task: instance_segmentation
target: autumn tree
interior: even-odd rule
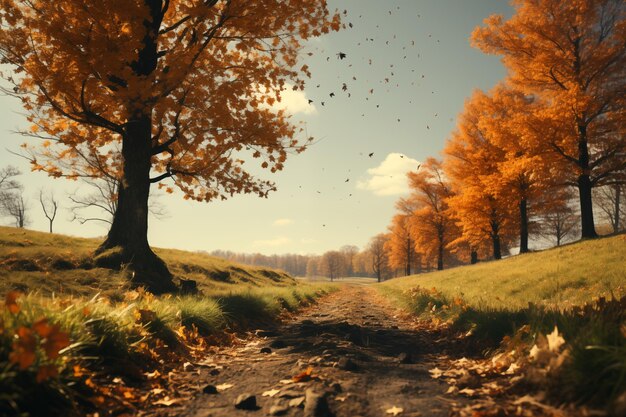
[[[381,282],[388,272],[388,262],[387,253],[385,250],[385,244],[388,240],[388,236],[385,234],[378,234],[371,239],[367,247],[367,251],[370,258],[371,268],[378,282]]]
[[[558,134],[544,136],[544,145],[569,166],[567,171],[579,194],[582,238],[596,237],[592,199],[592,188],[607,182],[626,166],[626,136],[619,134],[620,123],[623,127],[626,85],[626,4],[621,0],[574,0],[565,2],[558,0],[514,0],[515,14],[505,22],[502,16],[494,15],[485,20],[485,27],[475,29],[472,36],[473,44],[485,52],[502,55],[511,81],[516,87],[546,103],[541,115],[547,125],[556,125]]]
[[[306,267],[306,276],[310,278],[318,277],[319,273],[319,258],[317,257],[310,257],[307,262]]]
[[[415,243],[411,235],[410,219],[414,211],[418,208],[418,204],[413,200],[409,198],[401,198],[396,203],[396,208],[398,212],[392,219],[391,225],[388,227],[389,233],[389,238],[387,242],[385,248],[387,252],[389,265],[392,269],[399,269],[403,270],[404,275],[407,276],[414,272],[419,272],[421,268],[421,256],[416,251]]]
[[[542,214],[540,210],[548,207],[536,203],[541,197],[564,182],[558,162],[545,153],[539,143],[547,135],[551,134],[548,128],[540,128],[535,116],[538,106],[531,97],[504,84],[500,84],[487,94],[478,90],[466,101],[464,109],[459,118],[458,125],[446,148],[446,170],[453,182],[457,195],[449,204],[464,231],[463,240],[476,249],[481,248],[481,239],[489,237],[493,244],[493,257],[498,260],[501,256],[502,243],[510,244],[516,229],[518,233],[520,253],[528,252],[532,218]]]
[[[407,173],[411,192],[410,198],[415,202],[417,207],[410,219],[410,233],[415,243],[416,251],[423,254],[428,264],[435,259],[438,271],[443,269],[445,257],[449,254],[449,244],[458,237],[458,229],[448,210],[448,200],[453,194],[451,187],[443,171],[441,161],[429,157],[416,171]]]
[[[341,252],[344,258],[344,263],[346,267],[346,276],[354,276],[354,260],[359,251],[358,247],[354,245],[345,245],[340,248],[340,252]]]
[[[0,10],[0,52],[3,64],[11,64],[16,74],[5,77],[14,87],[7,90],[21,99],[33,125],[32,132],[48,139],[45,150],[32,159],[33,169],[46,171],[53,176],[76,176],[75,172],[60,169],[54,161],[76,157],[80,153],[90,155],[110,172],[119,172],[122,179],[115,216],[106,240],[97,251],[98,255],[115,253],[115,263],[128,265],[134,272],[135,280],[157,292],[168,291],[174,288],[168,268],[151,250],[147,242],[149,192],[151,184],[159,184],[171,192],[176,186],[185,198],[203,201],[227,198],[237,193],[253,193],[265,197],[274,187],[273,183],[256,177],[242,166],[252,158],[259,158],[261,167],[275,172],[282,169],[289,152],[304,150],[296,136],[298,131],[286,112],[272,107],[286,88],[303,89],[304,83],[299,73],[309,74],[307,67],[298,65],[302,41],[340,28],[339,15],[330,15],[325,1],[280,0],[258,1],[230,0],[146,0],[140,1],[106,0],[95,2],[71,0],[61,2],[6,0]],[[120,151],[119,159],[112,155],[116,146]]]
[[[345,271],[344,257],[342,256],[341,252],[337,251],[328,251],[322,255],[320,262],[320,272],[324,275],[330,278],[331,282],[336,278],[340,277]]]

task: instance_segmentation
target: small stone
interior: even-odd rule
[[[304,396],[300,396],[292,399],[289,401],[289,406],[295,408],[302,407],[305,401],[305,397]]]
[[[398,355],[398,359],[399,363],[404,364],[409,364],[413,363],[413,361],[410,353],[404,352],[403,352]]]
[[[218,394],[218,390],[217,390],[216,386],[209,384],[203,388],[203,393],[208,394]]]
[[[277,340],[272,341],[269,346],[272,348],[277,349],[281,349],[286,347],[287,346],[285,342],[286,341],[284,341],[280,339],[275,339]]]
[[[254,410],[258,409],[255,396],[250,394],[245,393],[238,396],[235,402],[235,408],[245,410]]]
[[[333,416],[329,408],[328,402],[326,396],[316,392],[311,389],[307,389],[305,394],[305,398],[304,417],[329,417]]]
[[[301,322],[302,325],[313,325],[315,324],[312,320],[306,319]]]
[[[335,392],[336,393],[340,393],[343,391],[342,388],[341,384],[337,382],[335,382],[330,386],[331,390]]]
[[[216,369],[212,369],[209,373],[210,375],[215,376],[220,374],[220,370]]]
[[[358,365],[351,359],[346,357],[343,357],[338,360],[337,366],[339,369],[351,372],[356,370],[358,369]]]
[[[285,391],[281,391],[277,396],[279,398],[289,398],[287,399],[296,398],[302,396],[302,394],[300,391],[292,390],[283,390]]]
[[[289,407],[284,405],[285,404],[278,403],[272,406],[271,406],[269,411],[269,415],[274,416],[279,416],[284,415],[289,411]]]
[[[269,347],[264,347],[260,349],[260,353],[265,354],[270,354],[272,353],[272,349]]]

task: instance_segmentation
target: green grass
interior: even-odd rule
[[[0,295],[14,289],[25,293],[34,290],[42,294],[54,294],[81,296],[91,296],[98,292],[114,300],[120,301],[128,287],[126,272],[94,267],[93,252],[99,244],[101,240],[80,238],[5,227],[0,227]],[[179,278],[196,280],[201,291],[206,294],[211,294],[228,291],[234,288],[246,287],[285,286],[290,287],[296,285],[296,280],[283,271],[260,267],[246,266],[204,254],[179,250],[155,248],[155,252],[166,262],[174,277]]]
[[[582,242],[538,252],[515,256],[503,260],[487,262],[441,271],[390,280],[382,285],[391,290],[404,290],[417,286],[436,289],[448,297],[461,296],[470,306],[501,308],[512,310],[527,307],[529,303],[551,307],[568,308],[588,302],[600,297],[622,297],[626,292],[626,234],[612,237]]]
[[[557,399],[606,405],[626,389],[626,298],[624,294],[626,276],[626,235],[576,243],[564,247],[466,267],[391,280],[379,286],[379,290],[407,310],[423,318],[446,322],[455,331],[472,334],[472,339],[485,348],[485,354],[493,353],[505,337],[513,337],[524,327],[531,330],[524,335],[527,348],[533,345],[539,334],[547,334],[557,327],[567,343],[569,357],[558,373],[544,385]]]
[[[155,296],[140,289],[129,289],[126,272],[94,267],[93,254],[100,241],[96,239],[84,239],[12,228],[0,227],[0,297],[16,290],[24,294],[18,299],[19,311],[10,311],[10,304],[0,303],[0,415],[73,415],[71,410],[77,403],[88,404],[88,398],[95,396],[92,386],[86,387],[86,377],[95,374],[126,377],[139,376],[147,370],[158,368],[169,361],[186,359],[211,336],[219,337],[226,328],[238,329],[275,320],[284,312],[296,310],[335,288],[331,285],[300,283],[284,272],[267,268],[246,266],[202,254],[169,249],[154,249],[163,258],[175,277],[196,280],[201,294],[185,296]],[[50,337],[37,333],[37,322],[42,319],[68,336],[71,344],[60,351],[58,357],[50,356],[46,347]],[[35,360],[22,367],[15,359],[22,342],[26,350],[35,352]],[[37,382],[37,376],[44,369],[54,369],[59,375]],[[86,374],[76,375],[76,366],[86,370]],[[34,339],[23,338],[20,332],[34,335]],[[85,414],[83,409],[73,414]]]

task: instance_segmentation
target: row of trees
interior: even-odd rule
[[[500,16],[492,16],[472,34],[472,44],[487,53],[501,55],[508,72],[507,79],[489,92],[477,91],[468,99],[440,160],[430,158],[415,172],[408,173],[411,195],[397,203],[398,212],[390,227],[393,266],[403,264],[408,274],[411,265],[435,262],[439,270],[446,264],[489,257],[500,259],[507,248],[518,245],[520,254],[529,251],[529,237],[552,228],[559,244],[574,228],[573,219],[578,218],[582,238],[593,238],[597,236],[594,214],[593,196],[612,201],[610,205],[598,204],[603,213],[610,215],[614,231],[618,231],[622,212],[620,199],[626,176],[626,4],[617,0],[583,0],[568,2],[553,0],[514,1],[515,13],[507,22]],[[571,205],[577,199],[578,207]]]
[[[379,277],[384,275],[383,267],[406,274],[436,265],[436,269],[486,258],[499,259],[516,245],[521,253],[529,252],[529,242],[533,237],[554,236],[557,245],[578,231],[583,239],[597,237],[595,214],[603,215],[616,233],[620,229],[624,216],[622,203],[626,174],[626,4],[621,0],[514,0],[515,12],[509,20],[494,14],[472,33],[472,44],[486,53],[499,55],[508,71],[506,79],[490,91],[476,91],[467,101],[440,159],[429,158],[414,172],[408,173],[411,196],[399,200],[388,233],[374,238],[369,248],[372,272]],[[319,270],[334,278],[336,253],[330,252],[318,259]]]

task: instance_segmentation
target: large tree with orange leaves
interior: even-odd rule
[[[454,221],[448,209],[448,199],[454,194],[443,171],[441,162],[433,158],[428,158],[415,172],[408,172],[409,185],[412,192],[410,197],[415,203],[417,207],[410,219],[411,235],[415,243],[416,251],[423,254],[427,262],[436,259],[437,269],[441,271],[444,267],[445,256],[449,254],[450,250],[449,244],[458,238],[459,233]]]
[[[500,259],[502,255],[502,248],[508,246],[516,230],[514,210],[517,205],[517,197],[508,189],[501,187],[499,167],[507,162],[505,150],[490,140],[490,124],[494,116],[488,104],[490,98],[481,91],[476,91],[471,98],[466,101],[464,110],[460,116],[457,129],[452,135],[445,149],[445,171],[448,176],[455,195],[448,199],[449,209],[462,231],[462,238],[458,241],[467,243],[473,251],[480,251],[487,243],[491,242],[493,258]]]
[[[49,138],[43,158],[33,158],[34,168],[46,171],[54,176],[75,176],[86,169],[90,175],[98,176],[105,172],[121,178],[117,210],[106,241],[98,249],[99,253],[116,248],[113,264],[127,263],[135,273],[135,280],[158,292],[174,289],[167,266],[150,249],[147,239],[148,198],[151,183],[177,186],[186,197],[205,202],[239,193],[255,193],[264,197],[275,186],[270,182],[256,178],[242,166],[247,159],[260,158],[262,167],[275,171],[282,169],[289,150],[300,151],[304,148],[296,139],[297,130],[286,113],[271,108],[286,88],[302,89],[305,85],[299,73],[309,74],[306,66],[299,67],[298,59],[303,40],[340,28],[340,16],[330,14],[325,1],[281,0],[153,0],[131,1],[121,0],[79,1],[4,0],[0,12],[0,55],[4,64],[11,64],[15,74],[4,74],[13,87],[8,90],[21,99],[33,125],[32,133]],[[56,158],[92,161],[80,170],[64,171],[54,162]]]
[[[485,21],[485,27],[476,29],[472,37],[474,45],[486,52],[502,55],[512,83],[525,92],[536,96],[547,103],[542,115],[547,124],[557,126],[559,134],[545,137],[545,145],[567,164],[570,177],[579,189],[582,237],[595,237],[592,198],[592,187],[608,182],[626,166],[626,137],[618,133],[624,122],[624,98],[626,90],[626,4],[621,0],[514,0],[515,14],[505,22],[501,16],[492,16]]]

